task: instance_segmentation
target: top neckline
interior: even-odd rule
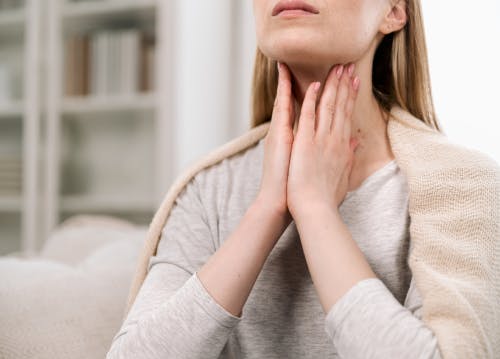
[[[355,189],[352,191],[347,191],[346,194],[345,199],[346,199],[352,196],[361,191],[367,186],[383,175],[388,171],[394,168],[397,164],[396,159],[393,159],[381,167],[364,179],[360,185]]]

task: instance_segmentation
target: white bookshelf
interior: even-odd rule
[[[100,214],[113,215],[143,224],[148,224],[172,180],[171,159],[171,101],[166,93],[170,91],[171,61],[167,55],[171,40],[172,25],[171,20],[172,2],[151,0],[100,0],[80,1],[58,0],[25,0],[25,5],[19,8],[5,10],[0,8],[0,66],[3,53],[10,54],[14,48],[22,61],[6,59],[12,63],[22,63],[16,72],[13,94],[7,100],[0,98],[0,154],[18,153],[22,160],[22,192],[18,194],[3,193],[0,185],[0,255],[16,251],[30,256],[40,249],[51,230],[67,217],[77,214]],[[65,85],[66,39],[77,34],[90,34],[112,29],[138,29],[154,38],[154,88],[123,93],[67,95]],[[8,182],[11,177],[3,175],[0,179]]]
[[[78,1],[48,0],[48,35],[47,46],[51,59],[47,63],[47,122],[46,153],[44,233],[48,234],[58,223],[71,215],[85,213],[97,213],[121,216],[139,223],[149,222],[165,190],[165,184],[171,180],[169,170],[169,152],[164,152],[159,157],[157,148],[169,141],[168,125],[164,123],[169,116],[168,101],[158,101],[159,91],[166,91],[166,87],[155,86],[154,90],[122,94],[111,93],[103,95],[88,94],[81,96],[69,96],[65,94],[63,70],[66,38],[73,34],[84,34],[118,28],[136,28],[155,37],[155,69],[156,79],[161,78],[164,71],[156,62],[168,67],[169,62],[165,52],[165,42],[170,31],[168,2],[149,0],[136,1],[124,0]],[[168,27],[168,33],[162,34],[160,29]]]

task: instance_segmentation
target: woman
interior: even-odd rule
[[[338,358],[450,358],[491,357],[500,351],[500,289],[499,236],[500,166],[488,156],[447,141],[436,122],[431,97],[419,0],[332,0],[303,2],[254,0],[258,46],[254,77],[253,129],[202,158],[176,180],[153,220],[130,293],[126,319],[114,339],[107,358]]]

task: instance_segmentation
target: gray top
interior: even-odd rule
[[[147,276],[126,319],[113,339],[107,358],[204,358],[350,358],[440,358],[434,333],[421,321],[421,301],[408,267],[409,233],[408,197],[406,181],[394,159],[369,176],[356,190],[349,192],[339,208],[341,216],[378,278],[371,278],[360,281],[335,303],[325,317],[310,276],[295,223],[291,222],[271,252],[251,291],[240,318],[229,313],[212,298],[197,277],[197,271],[233,231],[258,193],[262,171],[264,142],[262,138],[258,143],[197,173],[179,194],[163,229],[156,255],[150,258]]]

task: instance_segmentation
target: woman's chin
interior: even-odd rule
[[[269,58],[275,60],[292,65],[301,66],[319,66],[321,67],[326,64],[343,64],[360,59],[363,55],[363,51],[361,49],[351,48],[348,49],[342,48],[337,49],[316,44],[310,42],[306,44],[298,42],[297,43],[283,42],[279,44],[275,42],[272,46],[266,47],[260,47],[263,54]]]
[[[328,54],[317,49],[306,46],[282,46],[278,47],[274,46],[271,51],[262,51],[269,58],[291,65],[312,66],[319,66],[323,64],[332,62],[332,54]]]

